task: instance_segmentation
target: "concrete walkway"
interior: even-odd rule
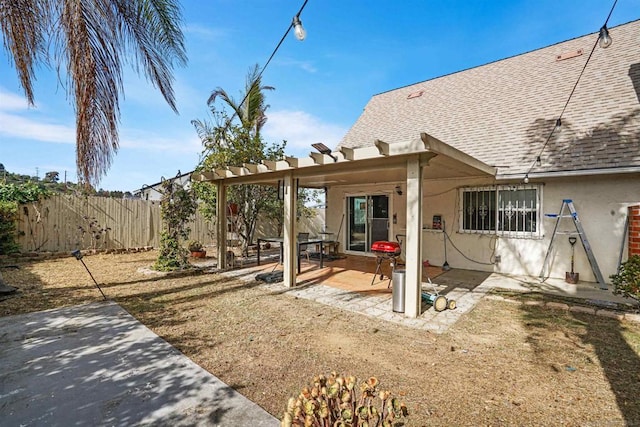
[[[13,426],[156,426],[279,426],[278,420],[194,363],[135,319],[114,302],[104,302],[0,318],[0,425]]]

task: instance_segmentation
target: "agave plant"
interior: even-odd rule
[[[314,376],[311,387],[304,387],[298,397],[289,399],[286,410],[281,422],[282,427],[302,426],[307,427],[372,427],[376,426],[391,427],[396,421],[409,415],[406,406],[395,398],[386,390],[378,390],[379,381],[374,376],[361,383],[359,388],[356,387],[357,379],[352,376],[343,376],[333,372],[328,376],[322,375]]]

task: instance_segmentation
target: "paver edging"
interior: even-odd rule
[[[590,314],[619,320],[623,320],[635,323],[640,323],[640,313],[629,313],[618,311],[603,309],[599,309],[577,304],[569,304],[554,302],[545,302],[537,300],[532,300],[522,301],[497,295],[487,295],[486,298],[492,300],[516,304],[528,306],[533,306],[551,309]]]

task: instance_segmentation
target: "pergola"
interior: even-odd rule
[[[422,238],[423,182],[430,179],[465,178],[495,176],[497,170],[425,133],[421,134],[412,140],[392,143],[376,140],[373,146],[353,149],[344,147],[330,154],[312,152],[308,158],[287,157],[280,161],[265,161],[261,164],[244,164],[240,166],[229,166],[209,172],[196,172],[191,176],[194,181],[215,182],[217,190],[217,223],[218,261],[226,258],[226,186],[245,184],[274,185],[284,182],[284,193],[283,278],[286,287],[293,287],[296,283],[297,268],[296,255],[296,202],[298,186],[318,188],[350,184],[371,183],[373,173],[377,182],[391,182],[406,181],[406,239],[405,243],[406,263],[405,316],[416,317],[420,315],[421,297],[421,258]]]

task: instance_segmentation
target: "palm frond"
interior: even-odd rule
[[[136,58],[135,64],[141,64],[147,77],[154,86],[158,88],[167,102],[176,113],[178,112],[174,92],[172,87],[173,79],[172,71],[175,64],[183,66],[187,61],[183,35],[179,24],[182,18],[179,3],[174,0],[115,0],[114,4],[118,10],[120,27],[125,45],[132,48]],[[102,0],[110,4],[111,0]]]
[[[244,122],[244,112],[239,104],[222,88],[219,87],[212,92],[207,101],[207,104],[213,112],[215,109],[215,101],[219,98],[228,106],[233,110],[235,116],[239,118],[241,122]],[[234,119],[232,117],[230,120]]]
[[[47,32],[49,20],[49,10],[46,6],[46,2],[35,0],[0,0],[0,30],[2,34],[4,47],[18,74],[19,80],[29,104],[34,105],[33,81],[35,77],[34,66],[42,60],[46,61],[46,53],[44,36]]]
[[[34,103],[33,85],[34,67],[40,62],[47,62],[47,41],[50,36],[57,69],[66,71],[68,96],[74,106],[76,115],[76,154],[79,180],[96,185],[108,169],[119,144],[118,127],[120,115],[119,98],[123,92],[122,71],[124,63],[130,62],[138,73],[141,68],[154,87],[158,88],[171,108],[177,112],[175,95],[172,87],[174,65],[183,65],[187,62],[181,25],[181,12],[178,0],[0,0],[0,24],[5,48],[14,64],[29,103]]]

